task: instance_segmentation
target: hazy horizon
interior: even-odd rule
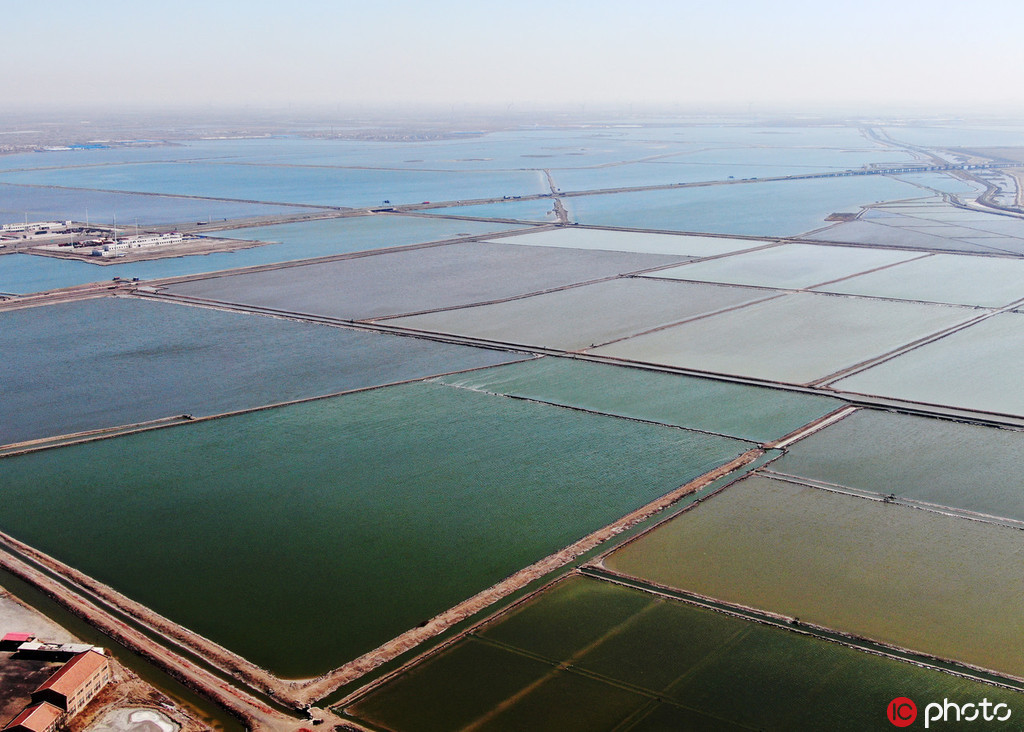
[[[0,77],[0,89],[8,111],[76,109],[150,110],[309,109],[335,113],[372,109],[490,109],[511,114],[528,109],[580,114],[602,110],[771,114],[786,110],[831,113],[1015,113],[1024,110],[1024,91],[1005,77],[1022,57],[1014,34],[1024,17],[1024,7],[1001,0],[987,5],[985,14],[968,12],[962,4],[910,1],[815,4],[790,0],[771,3],[743,0],[725,5],[647,0],[629,7],[606,1],[485,5],[449,0],[428,5],[397,1],[372,4],[309,2],[287,5],[261,0],[243,4],[184,1],[169,11],[123,0],[100,0],[90,4],[56,1],[6,8],[5,48],[11,72]]]

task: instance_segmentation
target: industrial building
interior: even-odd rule
[[[33,704],[49,703],[72,716],[82,709],[111,679],[110,663],[106,656],[94,649],[92,649],[75,656],[37,689],[32,695]]]
[[[181,232],[173,232],[164,234],[147,234],[130,237],[119,240],[115,239],[103,241],[100,245],[91,252],[92,256],[115,256],[115,253],[127,250],[183,243],[187,239]]]
[[[29,642],[34,641],[35,637],[32,633],[10,632],[0,638],[0,651],[15,651],[23,644]]]
[[[93,646],[88,644],[72,643],[60,643],[42,642],[30,640],[18,645],[16,649],[20,657],[50,660],[67,660],[86,651],[92,650]]]
[[[49,221],[51,222],[35,222],[13,223],[0,225],[0,232],[9,233],[31,231],[50,231],[56,229],[63,229],[71,225],[72,221],[58,222]]]
[[[4,728],[4,732],[51,732],[57,729],[65,715],[64,711],[49,703],[44,702],[27,707]]]

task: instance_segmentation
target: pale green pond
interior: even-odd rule
[[[510,365],[439,377],[438,381],[464,388],[523,397],[633,418],[715,432],[758,442],[776,440],[842,406],[843,402],[828,397],[584,361],[548,357]]]

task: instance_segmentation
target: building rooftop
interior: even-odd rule
[[[69,697],[98,669],[108,662],[106,656],[94,650],[88,650],[74,657],[44,683],[37,688],[35,693],[50,690]]]
[[[48,728],[53,722],[61,717],[64,713],[60,708],[46,702],[28,707],[24,710],[3,729],[7,730],[18,728],[42,732]]]
[[[89,644],[71,643],[52,643],[35,641],[23,642],[18,647],[18,651],[39,652],[48,652],[72,654],[80,654],[95,649],[95,647]]]
[[[30,633],[25,633],[11,632],[4,635],[0,642],[15,642],[22,643],[32,641],[35,636]]]

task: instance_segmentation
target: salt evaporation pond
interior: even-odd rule
[[[576,248],[593,250],[638,252],[695,257],[710,257],[764,246],[773,243],[769,240],[654,233],[586,228],[561,227],[535,232],[529,232],[504,241],[521,245]]]
[[[556,223],[557,219],[554,212],[554,202],[548,198],[539,199],[506,201],[499,203],[482,204],[431,209],[424,211],[429,214],[462,216],[488,218],[500,218],[542,222],[547,223]]]
[[[913,698],[984,698],[1019,708],[1022,694],[810,637],[590,578],[575,576],[563,581],[464,640],[417,665],[343,710],[357,719],[393,730],[455,730],[480,722],[480,729],[638,730],[885,729],[884,711],[896,690]]]
[[[1024,259],[945,254],[936,254],[815,288],[822,291],[859,295],[991,307],[999,307],[1024,298]]]
[[[636,186],[661,185],[735,179],[766,178],[838,172],[865,167],[869,164],[902,165],[909,161],[909,156],[893,150],[858,150],[783,148],[740,148],[699,149],[678,154],[670,154],[655,160],[587,168],[556,168],[550,172],[560,191],[581,191]]]
[[[256,250],[266,262],[288,261],[360,251],[369,251],[377,249],[470,236],[480,236],[495,232],[505,232],[522,228],[515,225],[487,222],[463,221],[435,218],[389,215],[363,216],[334,218],[230,230],[221,233],[225,236],[236,239],[261,241],[271,243]]]
[[[110,227],[115,221],[121,226],[129,226],[137,222],[142,226],[216,221],[253,216],[292,215],[315,212],[316,208],[215,200],[202,200],[171,196],[145,195],[64,188],[12,185],[0,182],[0,223],[19,223],[26,220],[33,221],[69,220]]]
[[[191,162],[187,163],[147,163],[0,173],[0,178],[5,182],[235,199],[256,202],[291,203],[326,206],[359,207],[379,205],[386,199],[396,203],[419,203],[424,200],[447,201],[545,193],[548,189],[543,173],[527,171],[481,172],[449,172],[331,168],[316,166],[260,166],[247,164]]]
[[[916,402],[1005,414],[1024,416],[1024,393],[1020,378],[1020,364],[1024,356],[1024,315],[1013,311],[997,315],[866,370],[830,384],[837,390],[891,397]]]
[[[834,212],[857,212],[861,206],[881,201],[921,196],[921,188],[880,176],[856,176],[830,179],[747,183],[691,188],[572,197],[569,203],[579,223],[596,225],[763,236],[794,236],[825,226],[825,217]]]
[[[829,397],[715,380],[564,358],[545,357],[524,362],[440,377],[439,381],[459,387],[533,399],[605,413],[718,433],[758,442],[776,440],[842,406],[843,402]]]
[[[679,322],[722,309],[765,298],[771,294],[759,289],[721,286],[699,283],[675,282],[631,276],[493,304],[446,310],[386,321],[390,323],[421,331],[449,333],[491,341],[565,350],[576,350],[628,337],[654,328]]]
[[[1024,432],[904,414],[862,409],[791,446],[785,455],[770,466],[772,471],[877,494],[893,493],[898,497],[1000,517],[1024,521],[1024,489],[1019,478],[1024,471]]]
[[[764,249],[658,271],[650,276],[678,279],[780,288],[806,288],[919,257],[920,253],[849,247],[834,247],[799,244],[785,244]]]
[[[518,228],[507,224],[382,215],[339,218],[220,232],[227,237],[242,237],[280,243],[233,251],[118,264],[103,265],[24,254],[0,256],[0,292],[26,294],[110,279],[116,276],[125,279],[136,277],[145,280],[189,275],[338,254],[455,238],[465,235],[481,235]]]
[[[375,318],[471,304],[527,294],[678,262],[683,258],[649,254],[592,251],[558,248],[527,247],[491,242],[457,243],[245,274],[231,275],[176,284],[168,288],[173,293],[283,310],[346,318]]]
[[[1024,536],[1016,529],[827,491],[755,475],[743,479],[707,501],[618,550],[604,560],[609,569],[701,595],[798,618],[816,625],[1017,676],[1024,674],[1024,625],[1019,609],[1024,599],[1024,571],[1018,559],[1024,548]]]
[[[0,156],[0,169],[11,170],[87,165],[146,162],[207,161],[271,165],[295,165],[449,171],[539,168],[561,165],[603,164],[636,159],[663,152],[667,145],[680,152],[695,148],[698,144],[677,139],[669,141],[635,139],[625,132],[550,130],[541,131],[503,131],[451,139],[399,142],[385,141],[305,138],[294,136],[238,139],[183,140],[168,145],[117,147],[83,150],[51,151]]]
[[[757,128],[740,125],[674,125],[656,128],[608,125],[585,130],[547,129],[510,130],[438,140],[402,142],[305,138],[297,136],[172,141],[168,144],[113,146],[106,148],[46,151],[0,156],[0,170],[16,170],[85,165],[202,160],[221,162],[455,170],[578,167],[644,159],[654,154],[698,152],[711,146],[714,160],[729,160],[725,145],[734,148],[741,160],[744,155],[778,155],[781,161],[806,164],[822,156],[840,166],[847,157],[888,160],[899,153],[867,139],[855,129],[846,127]]]
[[[274,672],[289,677],[310,677],[350,660],[509,575],[746,451],[751,443],[420,382],[3,459],[5,500],[20,508],[3,516],[2,529]]]
[[[265,317],[135,299],[104,298],[0,312],[0,352],[4,353],[7,370],[18,377],[0,381],[0,444],[187,414],[201,416],[500,363],[517,358],[512,354]]]
[[[966,194],[982,192],[983,188],[979,184],[967,182],[947,173],[937,172],[924,172],[926,173],[899,174],[899,180],[932,188],[944,192],[954,194]]]
[[[808,238],[822,241],[879,246],[888,246],[929,251],[943,251],[986,254],[1006,254],[1024,246],[1024,241],[1010,238],[986,237],[982,239],[959,239],[942,236],[943,229],[913,229],[904,226],[892,225],[887,221],[858,220],[839,224],[826,230],[812,233]]]
[[[885,133],[896,141],[925,146],[952,147],[970,146],[975,147],[990,146],[994,147],[1011,146],[1020,146],[1024,135],[1024,127],[998,125],[984,126],[936,126],[890,126],[884,128]]]
[[[979,312],[969,308],[803,293],[795,293],[778,297],[597,348],[594,353],[628,360],[759,378],[780,382],[800,384],[820,379],[977,316]]]
[[[169,162],[220,156],[224,154],[222,150],[209,147],[209,143],[201,141],[184,141],[180,143],[146,146],[121,146],[64,150],[47,150],[12,154],[0,156],[0,170],[11,171],[65,167],[84,165],[106,165],[113,164],[162,161]]]

